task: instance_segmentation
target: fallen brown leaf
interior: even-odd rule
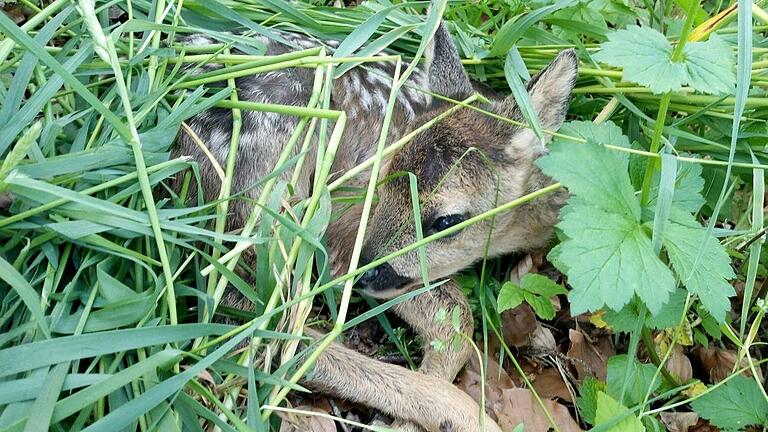
[[[484,385],[485,387],[485,394],[486,410],[493,418],[494,407],[501,405],[502,394],[504,390],[514,388],[515,384],[509,376],[499,365],[494,359],[489,358],[485,373],[486,377],[484,382],[480,373],[479,362],[477,356],[472,356],[468,365],[458,378],[456,385],[475,400],[479,403]]]
[[[607,359],[615,354],[615,350],[610,336],[606,335],[599,335],[595,339],[591,339],[580,330],[569,330],[569,339],[571,344],[566,355],[572,364],[576,371],[576,375],[580,383],[586,376],[593,376],[601,380],[605,381],[607,376]]]
[[[560,373],[557,368],[546,368],[532,378],[532,385],[541,398],[560,398],[568,402],[573,402],[571,393],[569,392],[561,374]]]
[[[687,355],[684,352],[683,346],[675,345],[671,354],[665,365],[665,367],[669,372],[675,376],[677,376],[682,383],[689,382],[692,378],[693,372],[691,362]]]
[[[537,322],[534,330],[529,337],[529,347],[537,353],[548,354],[552,354],[557,352],[557,345],[551,330],[543,326]]]
[[[536,273],[544,262],[544,252],[534,252],[527,255],[518,262],[510,271],[509,280],[518,285],[522,277],[531,272]]]
[[[337,432],[335,421],[329,418],[314,415],[291,412],[281,412],[279,414],[283,421],[281,425],[280,432]],[[326,407],[320,406],[298,406],[296,410],[328,414],[330,411],[330,406]]]
[[[537,324],[536,317],[530,306],[526,304],[522,304],[514,308],[501,313],[502,333],[503,338],[507,346],[521,347],[529,344],[529,336],[536,330]],[[489,350],[491,354],[499,353],[500,343],[494,334],[489,341]]]
[[[521,363],[521,367],[526,377],[540,396],[544,398],[559,398],[572,403],[572,396],[557,367],[553,367],[549,366],[549,362],[541,362],[529,359]],[[515,387],[525,388],[526,384],[518,372],[510,367],[509,375],[515,383]]]
[[[721,381],[731,374],[737,361],[737,352],[734,350],[727,350],[711,346],[706,348],[698,347],[693,350],[694,357],[708,374],[711,382],[716,383]],[[740,363],[740,367],[744,367],[748,365],[747,359],[742,359]],[[763,379],[761,372],[758,368],[758,378],[762,383]],[[752,377],[751,370],[744,371],[745,376]]]
[[[689,428],[697,424],[699,420],[699,415],[694,412],[661,412],[661,418],[666,427],[668,432],[688,432]]]
[[[522,423],[526,432],[547,432],[550,428],[550,423],[544,411],[535,399],[532,392],[523,388],[506,389],[502,393],[502,403],[495,413],[498,418],[498,423],[502,430],[512,430]],[[582,430],[573,419],[566,407],[552,400],[546,399],[542,401],[561,432],[577,432]]]

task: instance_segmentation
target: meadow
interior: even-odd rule
[[[281,0],[18,0],[0,2],[0,431],[383,431],[381,426],[369,426],[372,412],[331,398],[308,396],[299,381],[310,371],[319,351],[303,352],[298,341],[305,323],[316,324],[375,357],[413,367],[418,364],[421,340],[387,311],[431,286],[382,303],[353,291],[354,280],[375,265],[421,247],[440,237],[419,235],[417,242],[364,266],[354,257],[347,271],[332,277],[329,272],[325,233],[333,201],[376,206],[375,185],[363,190],[346,184],[358,172],[380,166],[384,156],[413,137],[383,144],[379,156],[346,173],[329,173],[343,131],[346,114],[330,108],[332,81],[352,68],[382,59],[377,54],[402,63],[405,76],[420,61],[430,35],[435,32],[442,6],[427,11],[429,1],[287,2]],[[768,427],[768,254],[765,247],[765,169],[768,168],[768,4],[764,0],[491,0],[485,2],[435,2],[444,7],[443,16],[471,77],[502,94],[513,94],[525,108],[524,84],[564,49],[575,48],[580,70],[566,124],[558,131],[542,131],[535,117],[524,126],[550,136],[549,153],[537,162],[554,184],[470,219],[467,224],[494,219],[494,215],[564,187],[571,197],[561,214],[551,249],[527,256],[488,257],[455,278],[471,300],[476,334],[455,337],[473,341],[477,354],[456,384],[476,399],[505,431],[764,431]],[[234,159],[218,167],[223,189],[217,201],[187,200],[201,173],[188,157],[171,158],[169,149],[193,116],[212,107],[232,109],[233,147],[240,139],[242,112],[256,110],[301,118],[272,174],[258,181],[262,192],[256,201],[233,189]],[[310,104],[304,108],[241,101],[234,78],[301,66],[317,73]],[[337,50],[322,46],[269,57],[259,37],[278,38],[280,30],[341,42]],[[285,173],[297,173],[306,163],[317,167],[315,187],[307,199],[297,200]],[[225,231],[230,202],[244,199],[254,207],[244,229]],[[238,290],[254,304],[251,311],[219,305],[226,288]],[[194,47],[179,42],[184,35],[205,33],[218,42]],[[321,130],[316,160],[307,159],[308,131]],[[477,110],[479,96],[451,103]],[[452,349],[452,340],[427,341],[440,349]],[[197,69],[214,61],[224,67],[198,74]],[[169,187],[171,177],[183,179],[181,191]],[[450,310],[434,319],[452,320]]]

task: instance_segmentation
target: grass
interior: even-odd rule
[[[296,341],[314,303],[325,303],[332,330],[320,348],[347,329],[375,316],[395,338],[384,311],[430,288],[423,288],[351,318],[349,309],[362,301],[351,289],[354,277],[381,263],[562,187],[556,184],[472,218],[448,230],[425,237],[395,253],[360,267],[358,258],[366,226],[361,224],[348,272],[331,280],[322,234],[330,219],[331,192],[347,191],[346,182],[368,168],[377,173],[383,159],[445,115],[438,116],[394,144],[380,138],[376,156],[330,181],[332,163],[345,129],[346,114],[329,106],[331,81],[349,67],[382,59],[373,56],[385,48],[398,65],[395,90],[404,84],[414,64],[437,25],[440,7],[425,19],[426,2],[371,2],[353,9],[277,1],[142,0],[17,2],[26,15],[20,26],[0,13],[0,193],[11,192],[15,202],[0,217],[0,430],[266,430],[277,427],[286,396],[309,369],[319,350],[303,358]],[[627,152],[645,180],[640,190],[645,201],[654,173],[661,170],[662,190],[673,190],[663,168],[670,163],[694,162],[704,167],[707,203],[698,216],[729,250],[745,298],[717,334],[706,327],[696,299],[689,296],[679,322],[694,334],[694,343],[734,349],[746,366],[737,362],[725,383],[744,369],[765,371],[766,255],[764,246],[765,170],[768,166],[766,45],[761,34],[765,4],[740,1],[737,9],[719,1],[629,2],[612,1],[602,14],[549,2],[492,1],[448,4],[444,11],[470,75],[506,93],[513,50],[531,74],[545,66],[562,48],[576,47],[582,64],[569,118],[601,122],[612,120],[636,143],[632,148],[605,146],[613,151]],[[242,114],[248,110],[273,112],[301,119],[272,173],[258,184],[262,192],[243,231],[224,232],[230,202],[247,198],[231,189],[235,159],[231,156],[221,168],[224,182],[217,201],[186,203],[189,184],[199,173],[195,164],[185,158],[169,159],[167,153],[185,120],[215,105],[233,110],[231,150],[238,148]],[[659,16],[664,16],[664,32],[681,56],[686,41],[716,32],[731,42],[738,54],[737,87],[732,98],[691,93],[689,88],[656,96],[643,87],[621,81],[621,72],[591,60],[610,31],[637,20],[660,29]],[[308,107],[250,103],[239,98],[234,78],[289,67],[313,68],[316,80]],[[510,270],[506,261],[493,259],[465,273],[478,320],[478,335],[465,335],[483,348],[503,324],[494,306],[499,284]],[[632,408],[640,418],[655,418],[716,390],[721,383],[694,394],[685,392],[696,384],[690,381],[659,395],[648,388],[643,402]],[[275,30],[302,31],[320,40],[344,40],[335,54],[322,47],[269,57],[255,35],[279,38]],[[307,163],[317,166],[312,196],[286,211],[284,204],[293,189],[277,176],[285,172],[298,173]],[[232,285],[254,302],[254,312],[218,309],[225,287]],[[191,48],[179,44],[176,37],[199,32],[212,34],[223,43]],[[631,353],[654,336],[640,329],[615,339]],[[364,190],[355,190],[367,213],[374,204],[376,174]],[[306,133],[321,130],[317,160],[308,160]],[[195,76],[184,65],[201,66],[214,60],[225,67]],[[165,191],[167,179],[179,175],[187,186],[178,195]],[[240,326],[211,323],[214,312],[243,320]],[[251,248],[259,264],[245,269],[240,256]],[[517,351],[503,345],[504,355],[522,372]],[[475,96],[454,105],[481,111]],[[279,358],[280,369],[270,370],[266,351]],[[673,351],[673,341],[657,363],[663,364]],[[723,11],[713,27],[704,22]],[[250,337],[249,349],[233,350]],[[205,385],[204,374],[216,381],[216,387]],[[553,134],[582,144],[584,139]],[[659,154],[669,141],[674,151]]]

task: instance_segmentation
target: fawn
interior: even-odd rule
[[[418,179],[421,220],[426,235],[435,233],[552,183],[533,163],[547,148],[530,130],[467,108],[461,108],[419,135],[384,161],[380,178],[399,172],[412,172]],[[321,354],[305,386],[371,407],[396,419],[395,427],[411,430],[467,432],[479,430],[481,407],[451,383],[469,357],[471,348],[466,344],[459,350],[435,350],[429,341],[449,338],[456,332],[450,323],[436,323],[437,310],[461,310],[461,332],[472,336],[474,324],[466,297],[452,280],[394,307],[394,311],[415,329],[425,340],[423,361],[418,372],[374,360],[336,343]],[[430,280],[444,279],[488,255],[493,256],[545,247],[568,193],[560,191],[536,199],[496,216],[493,226],[485,220],[425,246]],[[374,155],[390,91],[394,63],[379,62],[353,68],[333,83],[331,108],[345,110],[349,119],[332,170],[343,173]],[[425,52],[425,65],[416,69],[397,96],[388,137],[390,143],[451,106],[415,87],[461,101],[476,91],[467,75],[445,25],[441,24]],[[252,186],[272,171],[279,154],[298,122],[298,117],[245,110],[233,184],[234,193]],[[363,265],[416,241],[408,178],[401,176],[378,187],[378,202],[370,219],[361,257]],[[577,74],[578,60],[573,50],[565,50],[526,85],[542,128],[553,131],[563,124]],[[308,103],[313,83],[313,69],[294,68],[237,78],[238,95],[241,100],[301,106]],[[422,285],[418,254],[414,250],[364,273],[356,286],[374,297],[391,298]],[[221,165],[226,161],[231,135],[232,113],[229,109],[213,108],[192,118],[188,123]],[[337,271],[348,262],[360,217],[360,208],[351,208],[328,226],[327,235],[332,267]],[[221,183],[205,153],[185,134],[180,135],[174,154],[192,156],[199,165],[203,192],[207,201],[217,199]],[[492,101],[481,108],[507,118],[524,121],[513,96]],[[228,228],[240,229],[253,207],[244,201],[232,201]],[[294,189],[299,199],[310,194],[314,164],[306,164]],[[287,33],[282,36],[299,48],[314,47],[317,43],[301,35]],[[249,303],[234,290],[221,300],[225,304],[248,309]],[[289,52],[294,48],[265,38],[269,56]],[[370,173],[362,173],[351,182],[360,187],[368,183]],[[501,431],[491,419],[485,419],[485,431]],[[210,43],[204,36],[194,36],[189,43]],[[322,334],[307,328],[304,332],[315,340]],[[246,194],[257,198],[261,189],[251,188]],[[485,249],[490,234],[490,250]]]

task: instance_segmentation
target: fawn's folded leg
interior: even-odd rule
[[[486,432],[500,432],[498,426],[490,419],[486,419],[484,429],[480,429],[480,408],[471,397],[450,383],[442,379],[378,361],[365,356],[334,342],[318,357],[314,370],[304,384],[313,389],[371,407],[391,416],[411,422],[430,432],[474,432],[482,430]],[[307,334],[313,338],[322,337],[319,333],[308,329]]]
[[[464,340],[459,338],[460,344],[455,344],[451,342],[456,336],[456,330],[452,324],[453,310],[457,308],[459,312],[459,331],[470,338],[473,334],[473,321],[471,309],[465,295],[460,288],[452,279],[442,285],[408,301],[395,306],[394,311],[410,325],[421,336],[424,343],[424,356],[419,371],[424,374],[438,378],[450,383],[454,380],[459,371],[464,367],[472,353],[472,347]],[[390,427],[406,432],[420,432],[421,428],[409,421],[395,420]],[[435,340],[441,340],[445,349],[438,350],[431,343]],[[441,309],[446,318],[439,322],[435,319]]]

